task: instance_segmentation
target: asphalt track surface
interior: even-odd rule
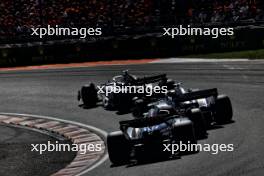
[[[4,72],[0,73],[0,111],[5,112],[33,114],[57,117],[63,119],[75,121],[91,125],[109,132],[114,131],[118,129],[118,122],[123,119],[128,119],[131,115],[118,115],[112,111],[105,111],[100,107],[89,109],[83,109],[79,107],[76,98],[77,90],[84,84],[90,81],[97,83],[103,83],[124,69],[128,69],[134,74],[142,76],[160,73],[167,73],[169,77],[184,83],[185,87],[194,88],[218,88],[220,93],[228,94],[232,100],[234,111],[234,123],[208,131],[209,135],[207,139],[199,141],[199,143],[217,144],[234,144],[235,150],[232,152],[221,152],[216,155],[206,152],[201,152],[192,155],[184,156],[179,159],[151,163],[129,167],[127,166],[112,167],[109,160],[85,175],[100,176],[132,176],[167,175],[171,176],[208,175],[257,175],[264,175],[264,131],[263,127],[264,123],[264,102],[263,98],[264,92],[264,61],[250,61],[248,62],[177,63],[118,66],[103,66],[88,68],[78,68],[54,70],[32,71],[24,71]],[[27,162],[34,162],[33,158]],[[48,167],[55,167],[52,163]],[[4,167],[0,164],[0,170]]]
[[[47,144],[48,141],[55,143],[55,141],[65,144],[69,143],[69,141],[61,139],[60,140],[45,134],[27,129],[10,126],[6,126],[0,125],[0,176],[24,176],[35,175],[42,176],[49,175],[65,167],[68,163],[72,161],[76,154],[73,152],[43,152],[41,155],[37,152],[31,152],[31,144]],[[52,165],[52,167],[48,166]]]

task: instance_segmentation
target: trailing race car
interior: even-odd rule
[[[109,157],[110,161],[115,165],[127,164],[133,161],[139,162],[148,158],[163,157],[161,158],[173,157],[176,155],[184,154],[179,151],[174,154],[170,152],[164,152],[164,144],[177,144],[181,143],[188,144],[196,144],[197,142],[193,126],[193,122],[187,117],[176,115],[171,116],[167,111],[163,110],[151,109],[144,118],[140,118],[126,121],[120,121],[120,131],[113,132],[108,134],[107,139],[107,145]],[[196,114],[190,114],[190,116],[195,115]]]
[[[97,86],[92,83],[83,86],[78,92],[78,101],[82,100],[83,104],[87,107],[95,106],[98,102],[102,102],[103,108],[108,109],[122,111],[126,111],[131,109],[134,105],[135,98],[141,98],[148,99],[149,102],[153,101],[165,96],[165,92],[167,91],[167,87],[171,87],[170,80],[167,79],[166,74],[157,75],[148,77],[138,78],[135,76],[128,73],[128,71],[124,71],[122,75],[114,76],[108,83]],[[162,89],[161,93],[155,93],[153,86],[154,84]],[[148,92],[151,92],[151,95],[147,95]],[[118,93],[118,88],[120,89]],[[166,88],[166,89],[161,88]]]

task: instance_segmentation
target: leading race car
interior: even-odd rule
[[[135,76],[128,73],[128,71],[124,71],[122,75],[114,76],[108,83],[97,86],[95,84],[91,83],[82,87],[78,92],[78,100],[83,102],[86,107],[90,107],[95,106],[98,102],[102,102],[102,104],[105,109],[109,109],[121,111],[125,111],[129,110],[133,107],[135,98],[141,98],[148,99],[148,103],[149,102],[153,101],[165,96],[165,91],[172,86],[166,76],[166,74],[162,74],[154,76],[139,78]],[[161,90],[159,93],[155,93],[153,86],[154,85]],[[118,92],[117,88],[122,90]],[[151,91],[151,95],[147,94]]]

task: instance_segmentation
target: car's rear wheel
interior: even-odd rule
[[[206,137],[207,133],[207,129],[205,120],[202,114],[200,109],[198,108],[194,108],[189,111],[189,117],[193,123],[195,134],[197,139],[201,139],[205,137]]]
[[[115,132],[109,133],[107,137],[107,145],[109,158],[112,163],[116,165],[126,164],[129,161],[130,157],[130,151],[131,153],[129,142],[121,131],[117,131]]]
[[[186,146],[190,144],[197,144],[197,141],[194,129],[193,122],[187,118],[183,118],[186,119],[182,124],[177,125],[177,121],[176,123],[177,127],[176,125],[173,129],[173,137],[177,143],[181,143],[185,145]],[[181,154],[185,154],[194,153],[198,151],[192,151],[187,149],[184,151],[177,151]]]
[[[89,83],[91,84],[86,85],[81,88],[80,95],[84,105],[87,106],[95,106],[98,100],[97,91],[95,85],[93,83]]]
[[[233,112],[232,105],[229,97],[225,95],[219,95],[216,100],[215,113],[215,121],[219,124],[224,124],[230,122],[232,120]]]

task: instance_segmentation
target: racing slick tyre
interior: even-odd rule
[[[107,145],[109,158],[111,162],[115,165],[120,165],[128,163],[130,158],[130,150],[129,141],[125,138],[124,134],[120,131],[116,131],[116,132],[109,133],[107,136]]]
[[[215,118],[215,122],[219,124],[224,124],[230,122],[232,119],[233,114],[232,105],[229,97],[225,95],[219,95],[216,100],[216,105]]]
[[[164,86],[167,86],[167,90],[173,90],[175,87],[175,81],[171,79],[166,79],[168,78],[162,80],[157,84],[161,87]]]
[[[173,129],[172,135],[173,133],[173,138],[175,139],[177,143],[180,143],[184,145],[193,144],[197,144],[197,141],[194,129],[193,122],[187,118],[181,118],[183,119],[180,123],[176,123],[176,125]],[[184,151],[179,151],[180,154],[188,154],[195,153],[198,151],[190,151],[186,150]]]
[[[132,110],[132,115],[137,118],[143,117],[143,113],[144,113],[146,108],[145,107],[145,103],[143,99],[139,99],[135,100],[134,104],[134,108]]]
[[[80,96],[82,100],[84,105],[87,106],[95,106],[98,100],[97,91],[95,85],[92,83],[88,84],[90,85],[85,85],[81,88],[80,95]]]
[[[197,139],[201,139],[206,137],[207,133],[207,126],[204,118],[202,114],[200,109],[198,108],[193,108],[195,109],[191,109],[189,113],[189,117],[192,122],[193,122],[194,131]]]
[[[115,98],[116,110],[120,113],[126,113],[130,111],[130,108],[132,104],[132,99],[129,94],[119,93],[120,94],[115,94]]]

